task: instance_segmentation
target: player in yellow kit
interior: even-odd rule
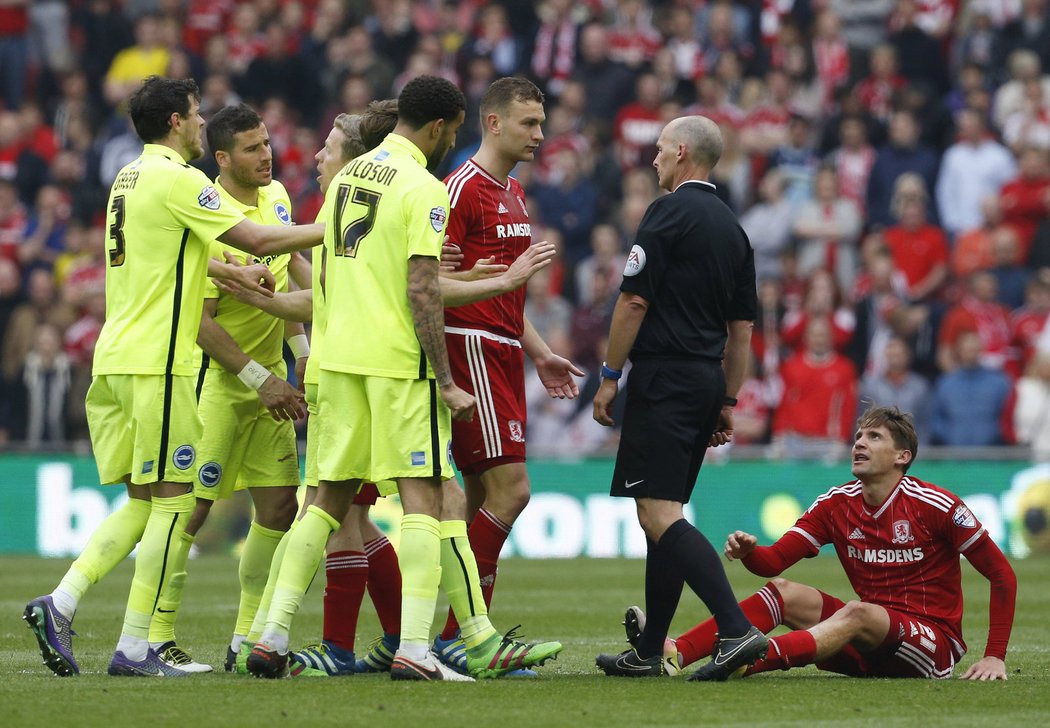
[[[241,590],[239,608],[230,648],[234,654],[244,640],[259,605],[274,551],[296,514],[299,467],[294,420],[302,415],[301,394],[287,382],[282,343],[286,338],[298,360],[305,364],[309,349],[302,324],[285,322],[223,294],[209,281],[205,287],[205,300],[198,341],[210,360],[199,398],[198,411],[204,424],[194,488],[197,503],[181,540],[176,546],[171,580],[160,599],[150,629],[149,642],[167,664],[192,672],[211,672],[211,666],[197,663],[175,642],[174,625],[182,595],[187,554],[214,501],[230,497],[235,490],[249,489],[256,513],[241,553],[239,573]],[[223,202],[260,224],[292,225],[291,202],[282,184],[272,178],[272,154],[267,130],[260,116],[244,103],[221,109],[207,125],[208,145],[220,169],[216,187]],[[260,260],[216,240],[210,254],[218,261],[229,255],[240,264],[256,262],[266,265],[275,278],[275,291],[287,291],[290,266],[295,266],[296,281],[309,286],[309,265],[297,254],[271,255]],[[250,363],[258,375],[241,380],[237,375]]]
[[[225,203],[206,176],[186,163],[203,154],[199,93],[194,81],[151,77],[129,100],[130,117],[145,145],[142,155],[119,171],[110,193],[107,218],[109,242],[106,288],[106,319],[95,349],[92,383],[86,404],[92,444],[102,483],[125,483],[130,500],[102,523],[53,593],[29,601],[22,615],[33,631],[46,665],[59,676],[80,672],[72,651],[72,619],[84,593],[139,545],[121,637],[109,666],[111,675],[182,677],[189,674],[162,661],[148,643],[148,630],[157,602],[170,578],[174,546],[181,540],[195,500],[191,492],[202,428],[194,392],[198,362],[194,346],[199,328],[206,272],[218,267],[208,265],[208,246],[217,239],[260,257],[314,246],[323,236],[323,226],[265,226],[251,221]]]

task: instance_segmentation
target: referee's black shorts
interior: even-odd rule
[[[689,501],[711,436],[717,424],[725,392],[724,373],[720,362],[712,360],[644,359],[634,362],[625,387],[626,400],[623,423],[610,494],[617,497],[651,498],[685,503]]]

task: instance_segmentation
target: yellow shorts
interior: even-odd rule
[[[197,378],[188,376],[109,374],[94,376],[86,397],[85,405],[93,451],[102,484],[122,483],[128,475],[132,484],[143,485],[159,482],[192,483],[199,460],[197,450],[202,434],[202,424],[198,415],[195,387]]]
[[[259,487],[297,486],[301,484],[296,436],[293,422],[287,420],[275,421],[262,403],[257,393],[244,385],[235,375],[221,369],[210,369],[206,373],[198,408],[205,431],[200,445],[194,492],[198,498],[217,500],[227,498],[236,490]],[[285,374],[284,362],[269,368],[274,374],[282,378]]]
[[[454,473],[451,461],[451,414],[440,398],[435,381],[366,376],[321,370],[317,406],[319,418],[318,457],[319,480],[336,481],[359,479],[376,482],[401,478],[452,478]]]
[[[319,419],[317,415],[317,385],[308,383],[303,386],[308,414],[306,444],[304,484],[315,488],[318,484],[317,470],[318,438]]]

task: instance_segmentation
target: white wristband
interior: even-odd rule
[[[237,375],[240,380],[248,387],[254,390],[258,391],[272,373],[267,369],[252,358]]]
[[[293,355],[293,357],[297,359],[309,356],[310,350],[309,340],[305,334],[298,334],[287,339],[287,343]]]

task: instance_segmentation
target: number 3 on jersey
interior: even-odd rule
[[[122,229],[124,225],[126,215],[125,210],[125,197],[121,195],[114,198],[110,209],[114,216],[113,222],[109,228],[109,235],[113,239],[115,247],[109,251],[110,267],[122,266],[125,261],[126,240]]]
[[[349,185],[341,184],[338,188],[334,216],[334,224],[337,232],[334,252],[336,256],[355,258],[360,243],[371,231],[374,225],[377,213],[378,204],[382,196],[380,193],[360,187],[353,188]],[[344,211],[348,200],[354,204],[366,206],[366,211],[364,215],[348,223],[344,230],[343,223]]]

